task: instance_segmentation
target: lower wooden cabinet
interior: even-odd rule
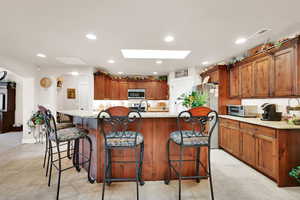
[[[277,179],[276,175],[277,169],[277,165],[276,161],[278,160],[276,141],[276,130],[274,129],[264,127],[241,122],[235,121],[236,120],[220,119],[220,146],[227,151],[260,171],[272,178]]]
[[[277,166],[276,163],[277,157],[276,148],[277,150],[276,143],[275,130],[270,129],[266,131],[266,128],[264,128],[266,132],[259,132],[261,131],[259,128],[255,136],[256,140],[256,153],[257,151],[256,158],[256,167],[261,171],[273,178],[276,178],[276,171]],[[270,136],[265,134],[269,132],[274,132],[274,136]]]

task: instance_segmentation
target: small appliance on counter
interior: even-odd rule
[[[257,110],[257,106],[255,105],[227,105],[228,113],[229,115],[241,117],[252,118],[256,118],[258,114]]]
[[[282,112],[276,112],[276,105],[274,104],[265,103],[260,107],[262,108],[264,112],[263,112],[261,120],[268,121],[281,121],[282,116]]]

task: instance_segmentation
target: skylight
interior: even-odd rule
[[[192,52],[189,50],[153,50],[135,49],[121,49],[122,55],[123,53],[124,58],[139,59],[184,59]]]

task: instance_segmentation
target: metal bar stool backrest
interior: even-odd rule
[[[128,137],[126,133],[128,130],[135,132],[134,141],[134,145],[138,144],[137,143],[137,133],[140,133],[141,129],[141,116],[139,112],[137,111],[130,111],[130,109],[126,107],[121,106],[117,106],[115,107],[111,107],[104,111],[101,111],[98,115],[98,119],[101,133],[104,135],[105,143],[106,146],[107,144],[107,136],[113,133],[119,133],[113,138],[122,139],[132,139],[132,137]]]
[[[45,112],[45,121],[48,137],[52,136],[54,133],[55,141],[58,142],[57,130],[57,126],[56,125],[55,119],[50,110],[48,108]]]
[[[210,146],[210,141],[212,133],[218,121],[218,116],[217,112],[207,107],[198,107],[185,111],[183,111],[178,115],[177,120],[177,126],[180,133],[181,140],[181,144],[183,144],[183,131],[192,131],[192,135],[191,133],[189,137],[208,137],[208,143]]]

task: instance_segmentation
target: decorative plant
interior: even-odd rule
[[[298,167],[293,168],[289,173],[290,176],[294,178],[300,183],[300,166],[296,166]]]
[[[27,125],[31,128],[35,128],[38,125],[42,125],[45,123],[42,113],[40,111],[36,111],[38,112],[33,113],[28,122],[27,121]]]
[[[208,94],[196,91],[194,91],[188,94],[183,94],[177,99],[182,100],[183,100],[182,105],[187,108],[193,108],[205,105],[207,102],[208,98]]]

